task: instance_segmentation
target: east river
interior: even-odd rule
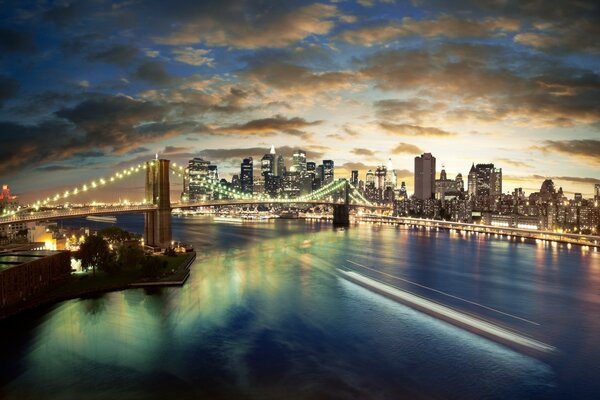
[[[254,223],[218,223],[204,217],[173,218],[174,238],[193,244],[199,255],[183,288],[113,292],[95,298],[66,301],[0,323],[0,399],[160,399],[164,398],[251,399],[396,399],[403,398],[496,399],[600,398],[600,253],[580,248],[456,233],[364,224],[337,231],[330,224],[289,220]],[[556,348],[554,353],[534,358],[407,307],[344,279],[336,268],[349,269],[524,334]],[[143,224],[140,216],[119,216],[119,226],[140,233]]]

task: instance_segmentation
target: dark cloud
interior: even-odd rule
[[[578,123],[592,123],[600,121],[600,76],[592,71],[555,62],[532,55],[522,54],[505,47],[467,44],[447,44],[417,49],[382,51],[366,58],[362,73],[368,79],[372,79],[377,87],[386,91],[399,91],[405,93],[419,91],[421,98],[453,98],[453,105],[445,113],[446,119],[464,120],[473,119],[489,122],[501,120],[525,121],[542,126],[571,126]],[[398,109],[397,104],[389,103],[376,103],[376,111],[389,115]],[[411,116],[424,116],[418,109]]]
[[[588,177],[583,177],[563,176],[553,176],[550,178],[560,184],[561,181],[565,181],[579,183],[589,184],[591,185],[600,183],[600,179]],[[534,175],[532,177],[536,179],[543,180],[548,179],[548,176]]]
[[[306,137],[307,133],[301,130],[305,128],[321,124],[323,121],[308,121],[303,118],[298,117],[288,118],[281,115],[277,115],[273,117],[252,120],[242,124],[234,124],[215,129],[215,132],[227,133],[245,135],[245,134],[262,135],[272,135],[280,132],[297,136]]]
[[[155,61],[146,61],[139,66],[134,73],[134,77],[145,81],[151,84],[162,86],[163,85],[167,85],[174,82],[174,78],[167,72],[163,64],[159,62]]]
[[[600,164],[600,140],[588,139],[576,139],[574,140],[545,140],[541,146],[534,146],[533,149],[540,150],[547,153],[557,152],[575,158],[584,158],[587,160],[596,164]]]
[[[75,157],[101,157],[106,154],[111,155],[122,155],[139,149],[139,143],[151,143],[186,134],[195,130],[197,123],[183,120],[169,120],[171,106],[150,101],[138,100],[124,96],[102,96],[98,95],[83,101],[73,107],[60,109],[55,114],[56,118],[42,122],[36,125],[24,125],[8,122],[0,122],[0,131],[11,138],[11,146],[0,147],[0,173],[11,172],[22,167],[35,167],[46,163],[65,160]]]
[[[4,101],[11,99],[17,96],[20,86],[17,80],[11,78],[6,76],[0,75],[0,109],[3,105]]]
[[[13,30],[6,28],[0,27],[0,51],[5,52],[27,52],[31,51],[35,49],[35,47],[32,34],[28,32],[24,32]]]
[[[500,17],[496,18],[483,18],[477,19],[442,15],[434,19],[423,19],[419,20],[409,17],[405,17],[401,20],[386,21],[357,29],[346,30],[339,33],[335,38],[351,43],[369,46],[404,37],[415,36],[425,38],[443,37],[452,38],[484,38],[496,36],[511,32],[519,31],[520,25],[517,20]]]
[[[283,62],[276,63],[265,63],[257,65],[253,65],[240,72],[240,75],[249,80],[269,87],[298,94],[313,94],[317,92],[328,92],[348,88],[356,83],[356,78],[353,72],[347,71],[325,71],[319,72],[307,67]]]
[[[443,137],[454,136],[455,133],[450,132],[434,127],[425,127],[407,124],[398,124],[386,122],[378,122],[378,126],[383,129],[387,133],[403,136],[436,136]]]
[[[364,148],[355,148],[350,151],[350,152],[356,155],[361,156],[371,156],[369,157],[375,156],[375,152],[372,150]]]
[[[521,168],[531,168],[534,166],[530,163],[516,160],[504,158],[500,159],[497,159],[497,163],[500,164],[505,164],[510,165],[514,167]]]
[[[126,66],[132,63],[135,58],[139,55],[139,50],[134,46],[126,44],[115,44],[106,49],[86,55],[86,59],[89,61],[97,61],[122,66]],[[142,71],[141,73],[152,74],[152,72]],[[138,73],[140,73],[140,69],[138,69]],[[147,77],[141,79],[148,79]]]
[[[206,149],[199,152],[200,156],[210,161],[219,161],[240,160],[251,155],[255,160],[260,160],[265,154],[269,153],[270,148],[262,147],[252,147],[250,148],[215,149]],[[325,153],[324,149],[318,146],[306,146],[301,148],[306,151],[307,157],[310,160],[322,160],[326,153]],[[277,154],[282,154],[286,158],[290,157],[299,147],[281,146],[276,148]]]
[[[154,36],[157,43],[172,45],[185,45],[202,43],[213,46],[228,46],[247,49],[285,47],[301,40],[310,35],[325,35],[335,26],[335,19],[339,16],[336,5],[317,3],[300,6],[295,6],[290,2],[271,1],[251,2],[236,0],[221,1],[184,2],[172,3],[156,2],[157,7],[151,11],[170,21],[169,33],[162,33]]]
[[[411,98],[406,100],[392,99],[381,100],[374,102],[374,106],[376,114],[379,118],[390,120],[406,120],[418,124],[428,117],[434,116],[439,114],[447,109],[447,104],[440,101],[430,101],[420,98]]]
[[[415,145],[407,143],[402,142],[392,149],[392,154],[407,154],[418,155],[424,152],[422,149]]]
[[[44,172],[48,172],[63,171],[73,170],[78,168],[77,166],[65,165],[49,165],[47,166],[41,166],[36,168],[36,170]]]

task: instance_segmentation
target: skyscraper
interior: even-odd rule
[[[415,196],[417,199],[424,200],[433,198],[435,190],[436,164],[436,158],[430,153],[425,153],[420,156],[415,157],[415,170],[414,174],[415,188]]]
[[[289,171],[295,173],[299,176],[303,175],[303,174],[306,170],[306,152],[303,150],[298,150],[296,151],[295,151],[292,157],[292,165]]]
[[[390,187],[392,190],[396,189],[397,185],[397,176],[395,171],[393,168],[392,161],[390,157],[388,160],[385,184],[386,187]]]
[[[494,168],[494,164],[490,163],[486,164],[479,164],[472,166],[469,175],[469,194],[477,209],[488,209],[495,206],[495,204],[502,194],[502,168]]]
[[[358,178],[358,170],[352,170],[351,173],[351,177],[350,182],[353,186],[357,188],[359,179]]]
[[[333,182],[334,178],[334,161],[332,160],[323,160],[323,184],[325,185],[330,183]]]
[[[187,188],[184,187],[184,193],[186,196],[181,197],[186,197],[191,201],[203,200],[212,193],[206,186],[205,180],[209,178],[209,168],[210,162],[198,157],[188,161],[187,175],[189,176],[187,183]]]
[[[594,187],[594,196],[595,200],[600,200],[600,183],[596,183]]]
[[[241,164],[240,179],[240,183],[241,191],[249,194],[253,194],[253,161],[252,157],[247,157],[249,158],[244,158]]]

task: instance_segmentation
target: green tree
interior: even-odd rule
[[[142,271],[144,276],[153,278],[158,276],[166,269],[167,265],[167,261],[155,256],[146,256],[142,263]]]
[[[80,259],[82,267],[86,272],[91,267],[93,272],[95,275],[96,269],[110,273],[115,272],[118,268],[114,254],[110,249],[106,240],[99,236],[88,236],[83,244],[81,244],[80,249],[75,253],[75,258]]]
[[[119,247],[118,252],[118,261],[124,268],[129,269],[133,269],[137,268],[141,265],[144,260],[144,252],[139,244],[127,244]]]
[[[113,227],[108,227],[103,229],[98,232],[98,236],[105,238],[108,242],[115,243],[126,241],[131,239],[131,234],[128,232],[116,226],[111,226]]]

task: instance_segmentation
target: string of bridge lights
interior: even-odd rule
[[[340,181],[333,182],[309,194],[291,199],[271,199],[267,196],[263,194],[256,196],[230,188],[215,180],[205,177],[200,180],[192,179],[191,182],[196,183],[218,192],[239,200],[244,199],[266,199],[275,200],[279,202],[297,202],[313,200],[317,198],[326,197],[340,190],[346,183],[352,191],[348,195],[357,203],[362,203],[371,204],[351,183]],[[65,200],[92,190],[109,185],[146,169],[148,164],[142,163],[113,173],[110,177],[103,177],[81,185],[69,190],[41,199],[36,200],[33,204],[33,208],[37,210],[41,207],[48,205],[59,200]],[[172,163],[170,167],[172,173],[182,178],[185,173],[185,167]]]
[[[59,200],[65,200],[92,190],[112,184],[146,169],[147,167],[145,162],[113,173],[111,176],[99,178],[75,187],[71,190],[67,190],[61,193],[57,193],[53,196],[50,196],[44,199],[39,199],[33,203],[33,208],[37,210],[41,207],[50,204]]]

